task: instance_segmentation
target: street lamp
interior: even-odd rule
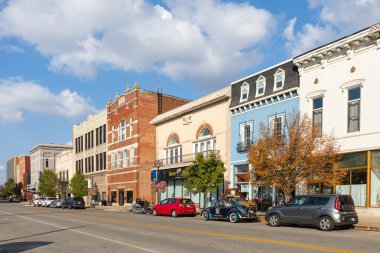
[[[156,181],[158,184],[159,180],[159,168],[163,165],[163,161],[161,160],[155,160],[154,164],[157,169]],[[160,200],[160,195],[158,191],[157,192],[157,202],[161,201]]]

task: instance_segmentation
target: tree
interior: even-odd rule
[[[285,201],[289,201],[292,191],[300,184],[310,179],[331,185],[338,183],[344,178],[346,172],[334,170],[334,164],[338,161],[339,157],[338,153],[339,149],[335,137],[331,134],[324,134],[320,135],[319,129],[315,128],[310,120],[306,115],[302,116],[298,113],[293,118],[290,122],[286,122],[284,128],[284,132],[280,134],[272,127],[261,124],[260,129],[260,138],[251,145],[248,156],[249,163],[253,165],[252,177],[264,185],[270,186],[274,185],[284,192],[285,197]]]
[[[14,179],[10,178],[9,178],[5,184],[4,183],[3,194],[8,197],[14,195],[14,189],[15,183]]]
[[[59,180],[56,174],[53,170],[47,169],[42,172],[39,180],[38,189],[41,194],[45,196],[56,196],[59,191]]]
[[[223,179],[225,170],[223,162],[218,158],[213,151],[206,159],[202,153],[197,154],[196,159],[183,173],[185,180],[183,184],[189,191],[195,194],[201,193],[205,193],[205,197],[208,193],[214,193],[219,186],[220,188],[223,184]],[[204,198],[204,208],[206,205],[206,198]]]
[[[18,182],[20,183],[15,184],[14,189],[14,194],[18,197],[20,198],[21,197],[23,185],[22,182]]]
[[[72,193],[74,197],[82,197],[87,195],[88,193],[88,184],[86,179],[84,175],[78,170],[77,170],[75,174],[70,181],[70,186],[69,184],[71,195]]]

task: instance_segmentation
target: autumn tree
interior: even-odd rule
[[[248,161],[253,167],[254,178],[264,185],[272,186],[276,186],[284,192],[285,200],[289,201],[292,191],[299,185],[307,180],[312,179],[322,183],[326,183],[330,185],[335,184],[341,181],[346,173],[342,171],[334,171],[334,164],[338,161],[339,157],[338,153],[339,149],[337,142],[333,134],[323,134],[314,127],[310,119],[306,115],[294,114],[289,122],[285,122],[283,130],[280,134],[273,126],[260,125],[260,137],[251,145],[248,156]]]
[[[223,162],[218,158],[214,152],[212,152],[206,157],[201,153],[197,154],[195,161],[193,161],[192,165],[188,166],[186,170],[183,174],[185,180],[183,186],[189,190],[192,194],[204,193],[205,196],[210,193],[214,193],[219,186],[220,188],[223,184],[223,178],[225,170]],[[204,208],[206,205],[206,198],[204,198]]]
[[[45,196],[56,196],[56,195],[59,191],[59,180],[56,174],[53,170],[47,169],[42,172],[39,179],[38,190],[41,193]]]
[[[84,175],[78,170],[76,172],[70,181],[69,187],[70,189],[71,194],[75,197],[80,197],[87,196],[88,194],[88,184],[86,179]]]
[[[12,178],[8,178],[7,182],[4,184],[3,191],[3,195],[4,195],[8,197],[14,195],[14,190],[15,182]]]

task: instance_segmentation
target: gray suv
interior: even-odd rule
[[[350,227],[354,224],[358,224],[358,217],[355,208],[354,201],[350,195],[342,195],[331,194],[327,195],[300,195],[293,198],[287,204],[270,208],[266,213],[265,219],[270,225],[276,227],[285,224],[316,225],[320,230],[327,231],[333,230],[337,226],[341,226]]]

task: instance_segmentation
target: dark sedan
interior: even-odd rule
[[[233,223],[237,223],[241,220],[253,220],[257,219],[256,210],[256,206],[251,202],[243,200],[237,199],[222,199],[224,200],[219,200],[212,206],[208,207],[201,212],[201,216],[204,221],[211,219],[219,219],[228,220]]]
[[[83,198],[73,197],[69,197],[71,198],[68,198],[62,202],[62,206],[63,210],[65,208],[73,209],[71,208],[78,208],[85,209],[85,203]]]

